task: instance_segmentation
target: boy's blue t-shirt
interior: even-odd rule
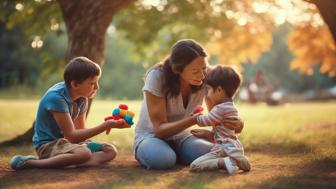
[[[79,114],[85,112],[87,109],[87,98],[82,97],[74,101],[73,101],[67,88],[64,82],[60,82],[51,87],[44,95],[41,100],[38,109],[36,117],[35,128],[33,139],[33,144],[36,151],[41,145],[64,137],[63,133],[61,129],[58,125],[51,112],[60,112],[69,113],[73,121],[77,118]]]

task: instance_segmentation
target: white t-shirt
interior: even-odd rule
[[[161,86],[163,81],[163,72],[158,68],[154,68],[149,71],[146,77],[144,87],[143,86],[144,99],[141,106],[139,118],[135,128],[135,136],[134,147],[136,148],[139,143],[146,138],[155,136],[152,123],[150,119],[147,107],[147,104],[145,96],[145,91],[149,92],[155,96],[164,97],[163,91]],[[205,91],[206,90],[202,89],[192,94],[189,97],[188,104],[185,109],[183,105],[183,101],[181,93],[177,96],[173,98],[168,98],[166,107],[167,117],[168,122],[172,122],[180,120],[189,116],[194,109],[197,105],[201,105],[205,95]],[[185,130],[181,132],[168,138],[167,140],[178,140],[190,136],[190,132]]]

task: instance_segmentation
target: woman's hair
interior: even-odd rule
[[[68,88],[71,88],[71,81],[75,81],[79,83],[80,83],[89,78],[91,78],[95,76],[100,76],[101,72],[101,70],[98,64],[85,57],[77,57],[70,60],[70,61],[66,66],[64,71],[63,76],[65,83]]]
[[[236,93],[242,81],[242,77],[238,71],[236,67],[219,65],[210,70],[207,74],[204,83],[212,87],[214,90],[220,87],[225,91],[228,97],[232,98]]]
[[[194,60],[199,57],[206,57],[207,54],[202,46],[197,42],[191,39],[184,39],[176,42],[172,48],[171,53],[164,61],[153,66],[152,68],[157,68],[163,71],[164,78],[162,86],[161,85],[164,95],[167,97],[173,97],[177,96],[180,92],[180,76],[179,74],[183,72],[184,68]],[[198,91],[203,86],[191,86],[191,91],[194,92]]]

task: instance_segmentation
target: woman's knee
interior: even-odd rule
[[[164,169],[168,169],[174,167],[176,163],[176,155],[175,153],[167,143],[159,139],[154,138],[152,139],[147,139],[141,142],[138,147],[136,153],[136,158],[142,166],[143,166],[148,169],[157,169],[161,170]]]
[[[188,138],[181,144],[181,145],[179,149],[181,163],[185,164],[189,164],[196,159],[201,156],[209,152],[213,146],[213,144],[203,139],[198,138],[193,136],[192,136]]]

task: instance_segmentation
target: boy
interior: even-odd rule
[[[223,124],[224,120],[235,120],[239,119],[237,110],[234,105],[233,98],[241,83],[241,77],[232,67],[224,66],[218,66],[208,72],[205,82],[207,88],[206,103],[209,113],[208,115],[200,115],[196,118],[199,126],[213,126],[213,132],[214,134],[213,139],[215,144],[210,152],[198,158],[191,163],[190,167],[192,171],[199,171],[221,169],[226,169],[229,174],[233,174],[236,170],[236,166],[245,171],[250,171],[250,164],[248,160],[244,155],[243,147],[235,134],[241,132],[241,129],[236,130],[228,127]]]
[[[131,126],[122,121],[109,120],[93,128],[85,128],[85,120],[88,107],[88,99],[93,97],[99,88],[98,81],[100,77],[101,71],[97,64],[85,57],[78,57],[71,60],[64,70],[64,82],[57,83],[46,92],[42,98],[39,105],[36,118],[35,130],[33,138],[33,144],[39,158],[38,160],[33,155],[25,156],[17,155],[12,158],[10,162],[12,168],[16,170],[27,168],[56,168],[73,167],[98,165],[113,160],[117,152],[113,145],[96,143],[90,143],[86,140],[110,128],[126,128]],[[99,150],[90,151],[88,144],[98,145]]]

